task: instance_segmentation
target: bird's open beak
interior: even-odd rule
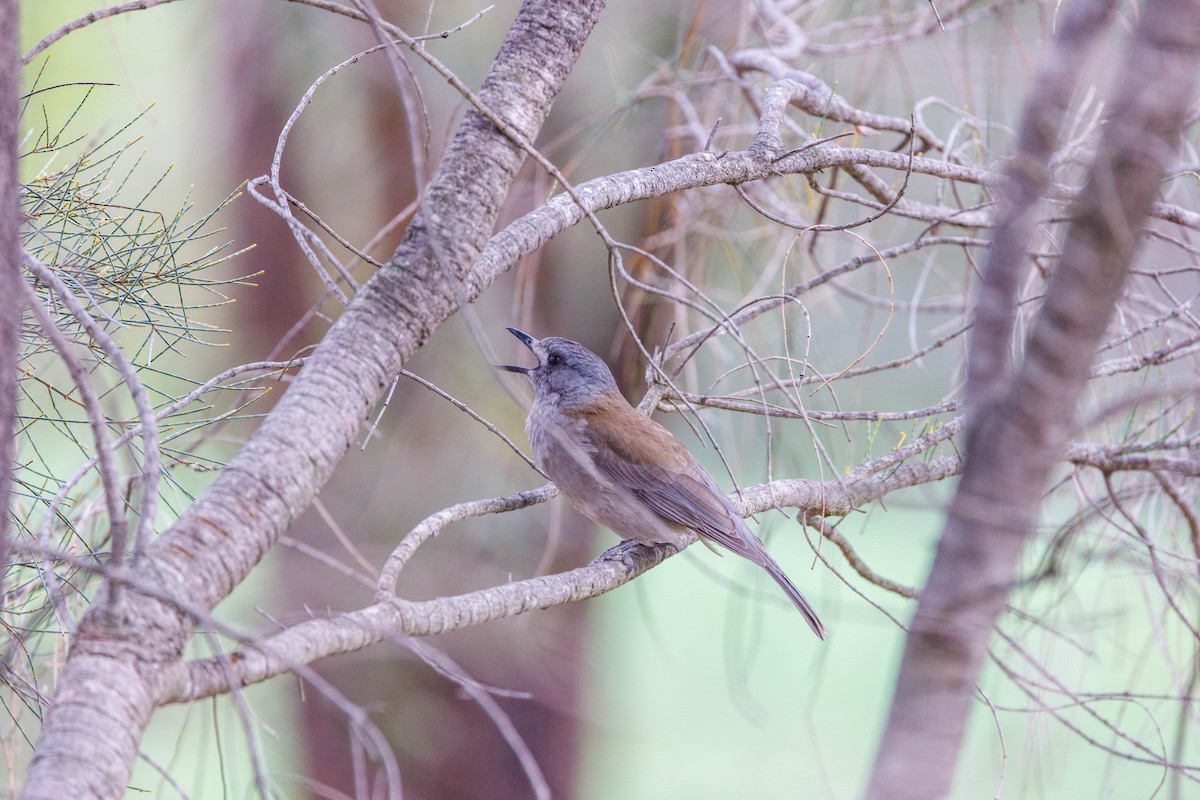
[[[534,346],[537,341],[534,337],[525,332],[513,327],[507,327],[507,330],[529,348],[531,352],[536,353]],[[511,365],[497,365],[497,368],[516,373],[527,374],[534,368]]]

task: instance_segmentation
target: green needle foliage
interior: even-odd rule
[[[240,192],[235,192],[211,210],[198,212],[189,196],[171,202],[160,199],[169,169],[146,180],[145,150],[136,131],[144,112],[98,142],[79,132],[81,112],[102,84],[36,87],[24,98],[23,119],[37,124],[26,136],[22,157],[28,178],[22,189],[23,239],[28,257],[56,273],[104,333],[119,344],[151,398],[158,421],[163,466],[157,527],[171,519],[192,493],[174,474],[181,466],[201,473],[220,466],[213,456],[197,449],[218,423],[245,416],[245,408],[264,392],[261,370],[253,378],[231,377],[197,393],[201,380],[179,374],[180,362],[194,346],[219,346],[225,330],[215,323],[215,310],[230,302],[229,287],[247,284],[251,276],[236,276],[223,264],[237,254],[213,220]],[[0,614],[0,676],[23,706],[17,726],[30,740],[37,731],[28,724],[43,715],[43,674],[61,662],[61,632],[71,629],[89,601],[92,572],[108,561],[109,521],[104,502],[105,481],[117,489],[131,521],[138,515],[143,442],[138,434],[139,419],[124,377],[101,345],[51,288],[29,275],[32,289],[87,372],[116,453],[117,475],[102,476],[94,459],[97,451],[86,402],[62,357],[29,308],[25,311],[18,409],[18,462],[9,527],[15,545],[11,563],[3,566],[3,598]],[[51,92],[78,91],[80,96],[60,123],[42,100]],[[215,402],[210,391],[236,392],[233,402]]]

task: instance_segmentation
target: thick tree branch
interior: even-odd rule
[[[1023,114],[1017,152],[1004,168],[1007,179],[1001,184],[996,222],[981,279],[970,339],[970,356],[968,360],[967,401],[972,413],[986,413],[986,409],[1007,384],[1011,373],[1012,339],[1020,288],[1029,270],[1029,243],[1036,221],[1035,208],[1052,184],[1051,164],[1073,93],[1082,73],[1082,63],[1091,51],[1094,40],[1108,26],[1115,0],[1078,0],[1067,7],[1049,52],[1043,57]]]
[[[741,184],[788,175],[809,175],[838,167],[875,166],[948,180],[987,186],[1000,182],[1003,177],[987,170],[957,165],[938,160],[866,148],[846,148],[826,144],[776,162],[763,150],[728,151],[719,155],[708,152],[693,153],[658,165],[615,173],[576,185],[572,194],[585,202],[582,209],[568,193],[558,194],[542,206],[516,220],[495,235],[481,253],[468,280],[468,292],[473,299],[524,256],[536,251],[558,234],[583,220],[590,213],[691,189],[727,184]],[[929,222],[972,228],[989,228],[992,224],[991,212],[980,210],[965,211],[950,207],[901,200],[893,208],[895,214]],[[1200,216],[1168,203],[1155,203],[1151,210],[1156,216],[1200,231]],[[1066,201],[1078,199],[1080,192],[1055,184],[1050,193],[1055,199]],[[883,202],[871,207],[883,208]]]
[[[963,477],[951,507],[928,583],[923,589],[904,654],[890,717],[866,796],[875,800],[910,800],[949,796],[963,734],[975,696],[975,686],[995,622],[1005,606],[1022,548],[1036,520],[1049,470],[1065,448],[1078,402],[1122,286],[1164,173],[1172,163],[1200,69],[1200,2],[1152,0],[1145,5],[1084,191],[1080,195],[1042,308],[1037,313],[1024,360],[993,412],[972,417]],[[1147,75],[1155,75],[1155,91],[1146,91]]]
[[[149,550],[143,565],[168,594],[180,597],[180,604],[210,608],[232,590],[307,505],[351,445],[366,413],[398,370],[436,328],[468,299],[464,283],[523,159],[524,151],[478,112],[469,110],[400,248],[386,266],[356,296],[268,418],[205,494]],[[24,786],[23,798],[121,797],[143,728],[156,701],[158,674],[180,658],[194,622],[174,604],[131,594],[116,606],[102,590],[76,635]],[[531,0],[521,8],[478,96],[527,142],[533,140],[604,5],[598,0],[571,2]]]
[[[445,598],[414,603],[391,595],[397,572],[419,546],[454,521],[482,514],[516,510],[555,496],[552,486],[514,496],[462,504],[429,517],[406,536],[382,574],[376,602],[362,609],[333,617],[307,621],[230,656],[178,664],[160,674],[159,703],[186,702],[228,691],[231,674],[244,686],[290,671],[324,657],[360,650],[389,637],[436,635],[600,595],[624,585],[676,553],[671,546],[612,549],[585,567]],[[816,515],[843,516],[865,504],[900,489],[937,481],[957,473],[959,460],[951,456],[924,463],[907,463],[884,474],[869,466],[843,481],[782,480],[746,488],[731,498],[744,516],[779,508],[799,508]]]
[[[294,670],[326,657],[358,651],[391,637],[436,635],[563,604],[593,598],[625,585],[674,554],[669,548],[635,550],[632,554],[610,551],[583,568],[434,600],[414,602],[394,597],[396,578],[417,549],[452,523],[476,516],[519,510],[555,497],[553,484],[541,488],[506,497],[464,503],[433,514],[404,537],[381,571],[376,601],[365,608],[333,617],[306,621],[228,656],[177,664],[161,672],[158,704],[188,702],[229,691],[231,677],[239,688]],[[843,480],[784,479],[745,488],[731,499],[745,516],[780,508],[801,509],[807,523],[820,526],[821,534],[840,547],[853,567],[869,581],[909,598],[916,593],[866,569],[835,529],[822,523],[826,517],[843,516],[897,491],[936,482],[960,474],[963,462],[955,455],[918,462],[910,459],[936,445],[962,426],[957,419],[935,432],[852,470]],[[1087,444],[1069,447],[1067,461],[1107,471],[1148,468],[1146,463],[1126,464],[1109,448]]]
[[[15,460],[14,423],[16,415],[19,338],[24,295],[21,271],[22,246],[20,240],[21,214],[18,164],[20,83],[20,71],[17,67],[19,27],[17,0],[0,0],[0,298],[5,298],[0,304],[0,511],[0,565],[7,564],[9,540],[9,504]],[[0,597],[4,587],[0,584]]]

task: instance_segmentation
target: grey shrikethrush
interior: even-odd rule
[[[667,543],[679,550],[687,543],[681,532],[689,529],[762,567],[781,587],[819,638],[825,639],[825,628],[810,605],[746,524],[711,476],[666,428],[632,408],[619,391],[611,371],[601,358],[574,341],[553,336],[539,340],[511,326],[508,330],[531,350],[539,362],[535,367],[501,366],[506,370],[527,375],[536,395],[526,426],[536,462],[580,513],[624,538],[650,545]]]

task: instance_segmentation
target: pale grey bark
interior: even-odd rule
[[[1035,210],[1052,183],[1052,162],[1081,71],[1095,40],[1109,23],[1115,3],[1111,0],[1079,0],[1066,7],[1051,49],[1045,54],[1023,113],[1017,151],[1004,169],[1008,178],[998,190],[998,208],[993,236],[981,276],[981,285],[973,316],[966,398],[972,412],[983,413],[1007,385],[1012,367],[1012,340],[1020,288],[1030,269],[1029,242],[1037,221]]]
[[[404,636],[431,636],[593,597],[622,586],[676,553],[670,545],[605,555],[586,566],[571,571],[514,582],[461,595],[418,602],[403,600],[393,595],[397,573],[419,547],[451,523],[472,516],[511,511],[548,500],[557,492],[552,485],[510,497],[468,502],[434,514],[406,536],[383,569],[375,602],[364,608],[334,617],[306,621],[261,642],[253,642],[230,658],[215,658],[176,664],[160,673],[160,703],[188,702],[227,691],[231,677],[241,687],[293,670],[328,656],[357,651],[388,638]],[[806,516],[813,508],[823,515],[843,516],[897,490],[932,483],[959,473],[958,458],[941,458],[922,463],[900,463],[946,439],[961,426],[955,424],[860,466],[841,480],[822,481],[787,479],[744,488],[732,501],[743,516],[781,508],[800,508]]]
[[[21,794],[26,798],[114,798],[122,796],[137,750],[137,743],[157,699],[159,674],[179,661],[195,622],[183,609],[209,610],[231,591],[309,503],[351,445],[367,413],[389,381],[432,332],[469,298],[464,288],[525,152],[475,109],[466,115],[405,239],[389,263],[360,292],[323,341],[283,399],[212,486],[175,525],[154,541],[140,567],[165,600],[127,591],[116,604],[107,590],[99,593],[75,636]],[[526,143],[534,139],[603,7],[601,0],[531,0],[522,7],[478,95]]]
[[[559,233],[585,219],[585,214],[690,189],[724,184],[737,185],[784,175],[811,175],[836,168],[877,167],[986,186],[998,186],[1005,178],[996,172],[954,164],[947,161],[861,147],[817,146],[775,161],[782,151],[776,139],[774,145],[721,153],[699,152],[652,166],[610,174],[577,185],[571,195],[561,193],[490,238],[467,280],[469,296],[473,299],[522,256],[537,250]],[[995,224],[991,210],[965,212],[960,209],[901,199],[889,212],[899,216],[969,228],[987,228]],[[1157,218],[1200,230],[1200,215],[1168,202],[1152,203],[1151,212]],[[785,108],[778,108],[775,114],[763,113],[759,127],[777,134]],[[1079,193],[1056,183],[1048,187],[1047,196],[1060,201],[1073,201]],[[792,104],[806,96],[804,88],[785,78],[776,87],[788,93]],[[889,192],[877,207],[895,199]]]
[[[928,582],[923,589],[906,646],[890,717],[866,796],[875,800],[910,800],[946,797],[950,792],[965,727],[975,703],[975,687],[997,617],[1004,608],[1022,549],[1037,519],[1049,471],[1063,453],[1076,415],[1076,406],[1109,321],[1165,171],[1172,164],[1200,71],[1200,1],[1152,0],[1145,5],[1121,72],[1122,77],[1084,190],[1078,198],[1061,257],[1032,330],[1023,360],[989,412],[970,417],[964,473],[949,512]],[[987,269],[1014,272],[1026,249],[1024,240],[996,249],[1013,261],[990,261]],[[975,339],[968,355],[972,359],[980,349],[998,352],[1010,343]],[[1011,297],[1003,296],[982,301],[1014,312]],[[1006,281],[985,281],[984,292],[1009,292]],[[1008,225],[997,236],[1026,235],[1022,225]],[[991,335],[1001,335],[1012,326],[993,325]],[[1054,114],[1035,110],[1037,119],[1054,120]]]
[[[24,294],[20,269],[21,258],[18,157],[19,128],[20,72],[15,66],[19,54],[18,45],[19,30],[17,0],[0,0],[0,133],[0,297],[7,298],[0,306],[0,509],[8,509],[15,460],[14,423],[16,413],[18,344]],[[6,510],[0,518],[0,565],[7,564],[9,537],[9,516]]]
[[[594,597],[621,587],[676,553],[670,548],[643,549],[633,555],[608,553],[582,568],[433,600],[414,602],[394,596],[397,577],[419,547],[451,524],[471,517],[515,511],[551,499],[557,492],[551,485],[506,497],[467,502],[434,513],[404,537],[382,569],[374,603],[353,612],[302,622],[260,642],[247,639],[244,647],[231,656],[176,663],[160,672],[158,704],[189,702],[227,692],[231,682],[241,688],[301,668],[323,658],[358,651],[389,638],[436,635]],[[731,499],[744,516],[785,508],[795,509],[844,552],[852,567],[870,582],[910,598],[918,593],[880,577],[863,564],[835,530],[820,524],[821,517],[843,517],[896,492],[940,481],[961,474],[963,461],[954,456],[921,460],[917,457],[963,431],[961,417],[886,454],[866,462],[838,480],[781,479],[744,488]],[[1092,444],[1073,444],[1065,450],[1065,461],[1107,472],[1146,470],[1195,476],[1199,465],[1193,460],[1153,454],[1133,456]]]

